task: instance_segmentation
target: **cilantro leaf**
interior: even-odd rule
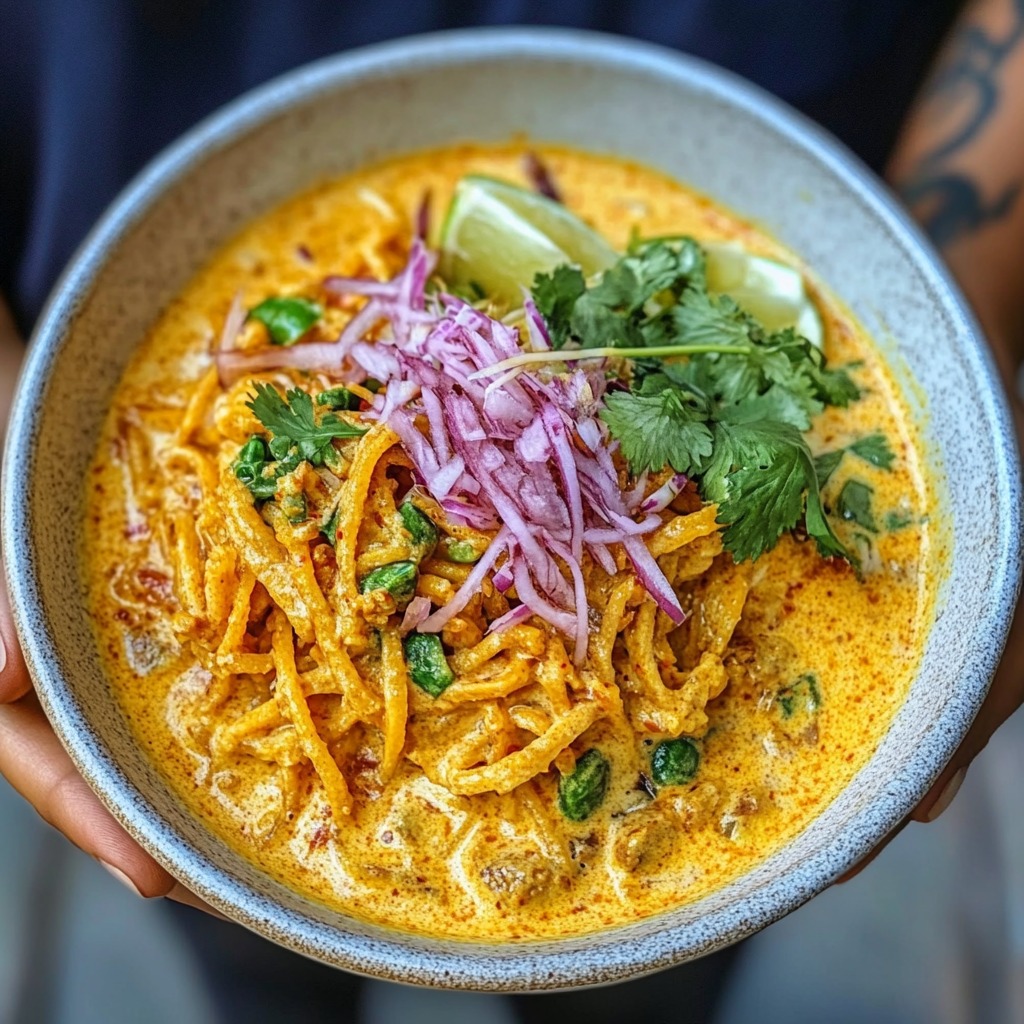
[[[712,452],[712,436],[698,403],[676,388],[667,388],[658,394],[645,395],[617,392],[607,395],[600,415],[620,442],[624,454],[634,471],[657,470],[669,464],[679,473],[693,473]]]
[[[263,301],[249,311],[248,318],[257,320],[266,326],[273,344],[283,346],[290,346],[305,334],[323,315],[321,306],[311,300],[299,297],[272,297]]]
[[[895,455],[891,449],[885,436],[880,433],[875,433],[859,439],[848,446],[848,450],[855,454],[872,465],[885,470],[890,470],[895,459]]]
[[[272,434],[271,451],[275,454],[285,446],[296,449],[299,457],[315,465],[323,465],[334,438],[350,438],[362,436],[367,430],[342,420],[331,412],[316,420],[312,398],[299,388],[289,390],[284,397],[271,385],[257,382],[255,397],[247,404],[266,429]]]
[[[712,296],[707,292],[694,289],[687,289],[671,313],[680,344],[744,345],[751,341],[752,320],[729,296]]]
[[[890,470],[895,459],[895,455],[892,451],[885,436],[880,433],[874,433],[858,439],[849,445],[820,455],[815,460],[819,483],[823,486],[837,469],[845,453],[850,452],[872,465],[885,470]]]
[[[576,303],[586,290],[585,278],[579,269],[563,265],[558,267],[550,274],[538,273],[533,282],[532,293],[536,306],[546,321],[554,349],[562,348],[570,338],[570,320]]]
[[[715,497],[706,493],[709,473],[707,468],[700,488],[705,499],[719,501],[719,521],[726,524],[722,542],[738,561],[756,558],[773,547],[784,532],[793,529],[803,515],[808,535],[815,540],[822,557],[850,556],[830,527],[822,509],[813,460],[806,442],[799,431],[790,424],[763,422],[738,426],[716,425],[718,447],[713,458],[718,461],[718,475],[713,478]]]
[[[830,478],[834,473],[840,464],[847,449],[845,448],[840,448],[833,451],[827,452],[820,455],[815,458],[815,466],[818,479],[819,485],[823,486]]]
[[[863,482],[853,479],[846,482],[840,492],[836,501],[836,509],[844,520],[856,522],[860,526],[873,533],[878,533],[878,528],[872,510],[873,488]]]
[[[629,372],[630,390],[607,392],[601,415],[634,474],[670,466],[696,480],[704,501],[718,503],[724,545],[737,560],[756,559],[802,520],[824,557],[840,556],[857,563],[832,531],[821,500],[820,483],[834,472],[847,449],[875,465],[885,465],[887,449],[881,436],[813,459],[803,435],[825,406],[844,406],[859,397],[859,389],[845,370],[828,368],[823,353],[792,328],[771,332],[728,296],[708,293],[704,252],[691,238],[633,239],[626,254],[590,287],[579,271],[561,267],[534,280],[534,296],[557,346],[616,349],[632,360]]]

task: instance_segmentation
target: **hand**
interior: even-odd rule
[[[178,883],[123,830],[82,779],[51,728],[31,688],[31,682],[17,641],[2,572],[0,572],[0,772],[43,818],[135,892],[144,897],[164,896],[217,913]],[[17,371],[24,349],[5,305],[0,299],[0,441],[9,413]]]

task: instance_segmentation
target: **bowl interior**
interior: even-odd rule
[[[1020,494],[1008,417],[975,328],[927,246],[860,167],[822,133],[751,87],[705,65],[643,45],[569,32],[523,30],[450,34],[391,44],[309,66],[245,98],[201,125],[147,169],[107,214],[65,275],[41,322],[21,385],[10,441],[4,511],[6,557],[19,623],[44,705],[84,774],[128,829],[181,879],[224,912],[276,940],[332,963],[387,978],[453,987],[535,989],[607,982],[650,971],[737,940],[816,894],[895,825],[925,790],[961,738],[984,694],[1004,639],[1019,573]],[[948,526],[937,535],[945,570],[935,627],[909,698],[870,762],[813,826],[751,873],[697,903],[612,932],[530,945],[459,943],[408,936],[361,923],[299,897],[223,846],[183,809],[154,766],[141,754],[112,698],[97,657],[69,524],[81,531],[82,482],[107,403],[132,349],[163,308],[216,248],[249,220],[307,185],[388,155],[457,140],[504,140],[517,133],[625,156],[658,167],[760,222],[809,262],[879,340],[921,421],[927,456],[937,475]]]

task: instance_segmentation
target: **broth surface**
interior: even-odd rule
[[[299,892],[365,919],[421,933],[465,938],[518,939],[567,936],[628,922],[698,899],[752,868],[809,825],[871,757],[909,689],[932,617],[931,486],[920,465],[915,430],[890,373],[859,325],[823,289],[815,293],[826,327],[829,364],[858,364],[851,372],[864,394],[850,409],[829,409],[814,423],[811,448],[821,452],[881,430],[898,458],[889,472],[847,456],[823,492],[827,504],[852,476],[872,487],[880,530],[865,549],[864,578],[789,536],[754,565],[725,691],[707,707],[708,728],[695,739],[700,767],[691,784],[662,789],[652,801],[633,776],[613,783],[610,799],[583,823],[566,822],[557,814],[554,770],[508,794],[454,795],[405,758],[385,785],[376,776],[374,758],[355,751],[346,762],[356,806],[350,820],[331,830],[313,777],[291,765],[302,798],[289,803],[278,765],[244,753],[211,754],[209,724],[201,712],[210,676],[171,630],[181,589],[160,540],[161,507],[138,502],[129,462],[164,471],[159,458],[211,366],[209,354],[237,293],[248,308],[272,294],[300,292],[333,273],[391,276],[386,247],[397,223],[407,232],[426,188],[438,220],[459,177],[472,172],[523,182],[522,148],[519,144],[497,147],[459,146],[397,159],[313,189],[259,219],[217,254],[160,318],[131,361],[114,399],[88,481],[87,569],[97,636],[115,695],[140,742],[187,806],[228,844]],[[541,155],[569,206],[621,249],[635,229],[645,236],[689,233],[701,241],[738,240],[750,251],[793,262],[793,257],[757,228],[653,170],[612,158],[541,146]],[[636,751],[618,750],[619,736],[599,722],[587,733],[588,744],[601,746],[614,768],[635,763]],[[248,698],[242,691],[223,706],[237,711]],[[849,541],[854,529],[842,523],[836,529]]]

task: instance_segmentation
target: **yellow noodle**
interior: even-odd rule
[[[462,795],[473,795],[493,790],[498,793],[508,793],[537,774],[548,770],[554,758],[597,720],[603,712],[597,703],[580,703],[559,719],[542,735],[538,737],[525,748],[508,755],[495,763],[481,767],[448,771],[444,783],[452,792]]]
[[[211,366],[202,377],[192,393],[177,432],[177,440],[179,444],[186,444],[197,430],[201,427],[220,388],[217,367]]]
[[[174,525],[176,567],[175,579],[179,598],[185,611],[198,618],[205,614],[205,604],[200,545],[193,516],[187,510],[175,514]]]
[[[405,743],[405,735],[408,712],[408,702],[409,680],[399,635],[396,630],[386,629],[381,632],[381,682],[384,698],[384,755],[380,768],[381,778],[385,781],[391,777],[398,765]]]
[[[336,825],[352,812],[352,800],[346,782],[336,762],[317,732],[296,670],[293,646],[293,630],[282,613],[275,612],[273,627],[273,653],[277,674],[275,688],[275,696],[282,713],[296,729],[300,746],[316,771],[324,787]]]
[[[526,625],[519,625],[489,635],[473,647],[456,653],[449,658],[449,664],[455,673],[464,674],[474,671],[502,651],[513,650],[519,653],[539,657],[544,653],[546,642],[545,632],[535,627]]]

